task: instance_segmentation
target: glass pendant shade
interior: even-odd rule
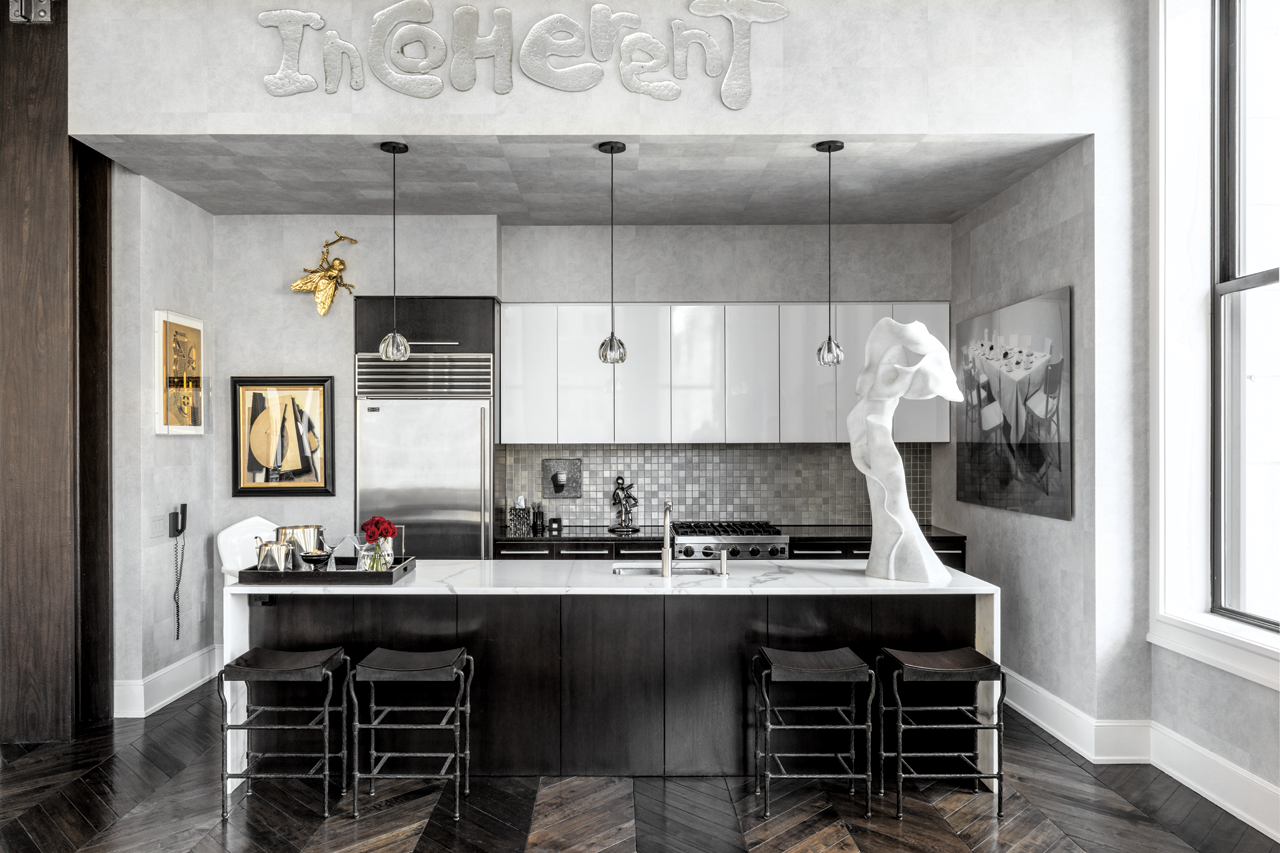
[[[816,355],[818,364],[822,366],[833,367],[842,363],[844,359],[844,355],[842,347],[829,336],[818,349]]]
[[[600,361],[607,364],[619,364],[625,362],[627,355],[625,344],[612,332],[601,344],[598,352]]]
[[[379,349],[381,359],[385,361],[407,361],[410,354],[410,348],[406,338],[394,331],[382,339]]]

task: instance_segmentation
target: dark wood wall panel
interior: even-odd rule
[[[78,562],[79,572],[77,666],[77,723],[87,723],[110,719],[113,714],[112,606],[111,419],[111,160],[78,142],[72,142],[76,185],[76,263],[78,311],[78,485],[79,517]]]
[[[472,724],[474,772],[482,775],[561,776],[560,653],[560,596],[497,596],[466,596],[458,598],[458,640],[476,660],[476,674],[472,689],[473,718]]]
[[[5,547],[0,549],[0,740],[37,741],[70,739],[74,733],[75,691],[76,495],[75,491],[76,319],[72,266],[73,202],[67,123],[67,51],[66,4],[58,4],[51,24],[19,25],[0,18],[0,230],[5,260],[0,286],[0,446],[0,530],[5,531]]]
[[[630,595],[563,595],[561,605],[562,706],[561,757],[563,775],[663,775],[664,706],[663,657],[664,596]]]
[[[768,612],[766,598],[754,596],[670,596],[666,598],[665,629],[665,775],[714,776],[747,774],[751,729],[744,726],[754,702],[748,667],[756,648],[766,642]]]

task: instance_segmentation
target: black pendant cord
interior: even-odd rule
[[[398,184],[396,173],[396,165],[399,154],[393,153],[393,334],[398,334],[398,329],[396,307],[397,281],[396,253],[397,249],[397,206]]]
[[[832,158],[832,151],[828,149],[828,164],[829,168],[828,181],[828,320],[829,332],[828,339],[832,339],[832,298],[833,294],[832,279]]]
[[[610,273],[611,299],[611,338],[616,338],[614,298],[614,270],[615,266],[614,255],[614,162],[615,154],[611,152],[610,157]]]

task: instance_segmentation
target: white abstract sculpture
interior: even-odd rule
[[[856,382],[857,402],[847,417],[853,462],[866,477],[873,522],[871,550],[866,575],[872,577],[928,583],[948,581],[950,575],[926,541],[909,506],[903,464],[892,438],[893,417],[900,398],[921,400],[939,396],[954,402],[963,400],[945,348],[919,321],[904,325],[886,317],[873,327],[866,346],[865,365]],[[908,364],[908,351],[922,357],[916,365]]]

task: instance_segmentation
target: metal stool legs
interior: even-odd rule
[[[1005,693],[1005,673],[999,672],[999,698],[995,708],[995,722],[986,724],[977,716],[979,707],[976,695],[982,681],[973,681],[975,694],[973,705],[944,705],[904,706],[899,688],[904,679],[904,670],[896,667],[891,677],[894,705],[887,709],[881,703],[880,710],[882,720],[885,709],[894,711],[897,739],[896,752],[886,753],[883,747],[883,730],[880,736],[881,785],[879,793],[884,794],[884,758],[895,758],[896,780],[896,818],[903,819],[903,788],[905,779],[972,779],[975,793],[983,779],[996,781],[997,817],[1003,817],[1003,732]],[[905,752],[904,736],[907,730],[938,730],[969,731],[973,733],[973,752]],[[914,770],[908,760],[914,758],[957,758],[968,766],[968,771],[951,773],[921,773]],[[984,773],[980,765],[978,737],[981,731],[993,731],[997,740],[994,773]],[[911,718],[910,712],[958,712],[966,719],[958,723],[933,723],[917,722]],[[877,658],[877,669],[882,658]]]
[[[354,710],[351,727],[353,748],[357,751],[353,764],[352,785],[353,795],[352,812],[354,819],[359,817],[359,782],[362,777],[369,779],[369,795],[375,794],[376,779],[453,779],[455,791],[454,820],[460,820],[460,797],[468,795],[471,758],[470,716],[471,712],[471,685],[474,675],[474,658],[463,654],[461,668],[456,671],[457,691],[452,704],[444,706],[426,706],[378,705],[376,698],[376,680],[370,680],[369,723],[362,723],[355,693],[355,677],[349,683],[349,691]],[[454,749],[451,753],[378,751],[375,743],[378,730],[452,731]],[[384,765],[392,758],[445,759],[438,773],[395,773],[383,772]],[[385,721],[392,712],[443,713],[438,722],[406,723],[391,723]],[[363,729],[369,731],[369,772],[363,774],[360,769],[360,733]]]
[[[798,778],[848,780],[850,796],[854,795],[858,778],[866,783],[866,817],[871,817],[872,751],[872,719],[874,698],[877,692],[874,672],[869,676],[864,724],[857,724],[857,681],[850,682],[850,698],[847,706],[804,705],[800,706],[778,706],[773,704],[769,691],[772,669],[767,665],[758,653],[751,662],[752,677],[757,690],[756,777],[755,794],[764,796],[762,817],[770,817],[772,778]],[[773,751],[772,737],[774,729],[782,731],[849,731],[849,752],[845,753],[778,753]],[[783,758],[834,758],[844,772],[817,774],[787,771]],[[827,724],[787,723],[784,712],[825,712],[835,714],[838,722]],[[856,739],[859,731],[863,732],[865,743],[865,773],[856,773]],[[774,773],[772,762],[776,762],[780,772]]]
[[[221,750],[222,816],[225,821],[229,814],[229,797],[228,782],[233,779],[245,779],[251,795],[253,779],[286,778],[301,779],[318,778],[323,780],[324,817],[329,817],[329,791],[332,753],[330,743],[330,712],[341,711],[344,739],[339,754],[342,760],[341,789],[344,795],[347,789],[347,746],[345,742],[346,720],[346,691],[340,686],[337,693],[342,702],[339,708],[331,707],[334,696],[334,675],[332,669],[322,673],[326,688],[323,704],[319,707],[272,705],[254,705],[249,702],[246,683],[246,718],[243,723],[233,724],[228,721],[228,706],[225,689],[226,669],[217,675],[217,689],[222,708],[221,729]],[[315,731],[321,734],[323,742],[321,752],[254,752],[246,748],[247,763],[244,771],[235,774],[228,771],[228,734],[232,731]],[[306,773],[264,773],[255,771],[256,766],[265,759],[278,758],[319,758],[318,762]],[[269,723],[254,722],[259,715],[273,712],[316,712],[309,722],[301,724]],[[350,682],[351,670],[349,660],[344,653],[338,659]],[[255,681],[272,681],[265,672]]]

